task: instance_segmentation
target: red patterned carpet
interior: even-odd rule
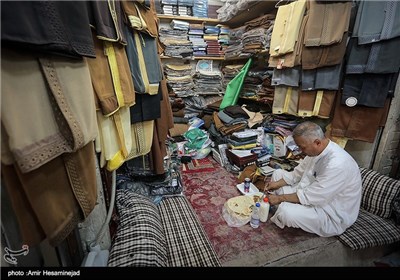
[[[320,246],[333,240],[321,238],[313,234],[307,233],[299,229],[290,228],[280,229],[269,220],[258,228],[254,229],[248,224],[237,228],[228,226],[222,215],[222,209],[226,200],[230,198],[241,194],[236,187],[236,177],[232,174],[228,172],[210,157],[209,157],[215,168],[214,172],[182,173],[184,189],[184,193],[191,203],[216,251],[220,259],[223,266],[261,266],[268,265],[286,256],[300,253],[312,247]]]

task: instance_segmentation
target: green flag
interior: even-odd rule
[[[220,106],[220,110],[221,110],[228,106],[235,105],[236,105],[239,95],[243,85],[244,80],[246,76],[252,61],[251,57],[247,62],[242,68],[238,74],[228,83],[223,99]]]

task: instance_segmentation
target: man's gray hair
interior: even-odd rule
[[[325,138],[324,132],[320,126],[314,123],[309,121],[305,121],[297,125],[293,131],[293,137],[299,136],[302,137],[306,138],[312,141],[316,139],[317,139],[321,140]]]

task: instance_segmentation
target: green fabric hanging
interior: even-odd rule
[[[246,76],[252,61],[251,57],[247,62],[242,68],[238,74],[228,83],[223,99],[220,106],[220,110],[221,110],[228,106],[235,105],[236,105],[239,95],[243,85],[244,80]]]

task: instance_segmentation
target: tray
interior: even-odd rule
[[[249,192],[244,192],[244,183],[240,183],[242,184],[237,184],[236,186],[239,191],[244,195],[252,195],[259,194],[263,195],[262,194],[258,189],[253,183],[250,183],[250,187]]]

